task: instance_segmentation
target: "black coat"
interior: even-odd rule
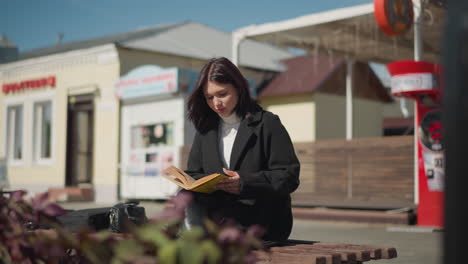
[[[240,195],[234,195],[222,191],[218,191],[209,195],[214,198],[218,205],[232,208],[237,207],[231,205],[241,199],[255,199],[255,204],[251,206],[240,206],[241,210],[233,213],[237,221],[250,224],[259,224],[266,228],[267,233],[264,238],[268,240],[286,240],[292,230],[291,193],[296,190],[299,184],[299,177],[300,165],[296,155],[289,135],[277,116],[268,111],[261,110],[248,115],[241,122],[234,142],[230,160],[230,170],[238,172],[240,176]],[[187,173],[196,179],[214,173],[222,173],[223,164],[219,150],[218,125],[204,133],[196,133],[189,157]]]

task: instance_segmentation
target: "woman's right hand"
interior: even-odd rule
[[[240,192],[240,176],[237,172],[229,170],[223,168],[223,171],[229,178],[219,181],[215,187],[216,189],[224,191],[230,193],[235,194],[239,194]]]

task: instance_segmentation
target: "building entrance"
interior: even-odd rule
[[[92,183],[93,162],[94,120],[94,114],[93,95],[79,95],[77,96],[69,96],[68,101],[68,113],[67,136],[66,186],[77,186],[80,184]]]

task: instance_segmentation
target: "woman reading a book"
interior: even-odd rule
[[[237,67],[226,58],[216,58],[209,61],[201,70],[195,88],[188,101],[188,116],[197,130],[190,153],[186,173],[196,179],[215,173],[220,173],[230,176],[214,185],[217,191],[208,194],[193,192],[194,200],[187,210],[185,222],[187,227],[203,224],[203,219],[207,217],[219,222],[232,220],[244,227],[257,224],[263,227],[266,232],[263,239],[271,241],[281,241],[287,239],[292,229],[291,194],[298,187],[300,166],[288,133],[277,116],[270,112],[263,110],[250,96],[248,83]]]

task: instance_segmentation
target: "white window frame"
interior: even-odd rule
[[[56,124],[57,120],[56,116],[57,114],[55,109],[56,99],[56,91],[50,91],[46,92],[29,96],[29,100],[31,119],[32,120],[31,125],[30,134],[31,144],[30,155],[32,162],[32,166],[51,166],[54,164],[55,158],[56,138],[55,133],[57,125]],[[50,143],[51,153],[49,158],[40,158],[37,154],[37,146],[40,146],[40,138],[38,142],[39,135],[38,137],[37,132],[36,115],[35,108],[36,104],[46,102],[50,102],[51,120],[51,141]]]
[[[33,122],[32,133],[32,160],[34,165],[49,166],[53,164],[52,157],[53,159],[54,141],[54,137],[53,133],[54,129],[55,121],[53,117],[54,113],[54,100],[51,98],[45,98],[43,99],[37,99],[32,101],[32,117]],[[43,108],[37,107],[42,104],[43,105],[50,104],[51,120],[50,143],[50,157],[45,158],[41,157],[41,151],[42,141],[41,132],[42,123]]]
[[[56,92],[54,91],[49,91],[38,94],[31,94],[23,96],[17,96],[9,98],[5,98],[3,110],[4,110],[3,119],[3,142],[5,147],[0,148],[3,152],[3,156],[7,157],[8,166],[15,167],[40,166],[53,166],[55,159],[56,137],[55,138],[56,129],[56,116],[57,114],[55,110]],[[42,102],[50,102],[51,106],[51,153],[50,158],[43,158],[37,159],[35,156],[37,136],[36,135],[35,105]],[[7,129],[8,121],[8,107],[22,104],[23,109],[22,146],[22,160],[14,160],[10,159],[10,154],[7,149],[9,145],[7,135],[9,134]]]
[[[5,158],[6,156],[8,166],[15,167],[21,167],[25,165],[25,161],[28,154],[26,150],[26,133],[27,129],[26,124],[26,118],[27,110],[26,106],[24,102],[21,98],[13,98],[15,99],[5,101],[3,112],[4,112],[3,117],[3,135],[4,149],[3,147],[4,154]],[[14,142],[14,138],[17,134],[17,131],[13,131],[15,130],[14,126],[9,126],[10,117],[9,116],[9,111],[10,107],[16,107],[18,106],[22,108],[22,116],[21,123],[22,121],[21,142],[21,153],[22,151],[21,159],[14,159],[13,156],[12,150]],[[15,123],[15,120],[11,121]]]

